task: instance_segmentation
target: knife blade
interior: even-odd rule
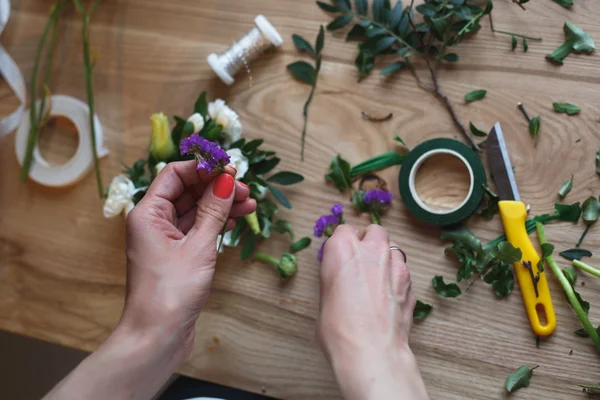
[[[509,155],[500,123],[496,123],[488,136],[486,143],[488,158],[488,162],[491,172],[492,178],[495,183],[498,196],[502,200],[511,200],[520,201],[520,196]]]

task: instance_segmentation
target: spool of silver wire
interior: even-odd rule
[[[246,35],[236,42],[226,51],[219,55],[213,53],[209,55],[207,59],[208,63],[222,81],[228,85],[234,84],[234,77],[243,67],[249,72],[249,63],[259,55],[272,46],[279,47],[283,42],[282,37],[268,20],[262,15],[258,15],[254,20],[256,25]]]

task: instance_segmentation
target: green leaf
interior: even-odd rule
[[[542,243],[541,245],[541,249],[542,253],[540,259],[537,264],[537,268],[539,272],[544,272],[544,263],[547,258],[551,256],[552,256],[555,246],[549,243]]]
[[[571,267],[564,267],[562,271],[566,278],[573,287],[576,283],[577,279],[577,272],[575,268]]]
[[[330,4],[319,1],[316,1],[317,4],[323,11],[328,12],[336,13],[337,12],[341,12],[342,10],[341,8],[335,5]]]
[[[533,117],[529,123],[529,132],[533,139],[536,140],[539,133],[541,120],[539,115],[534,117]]]
[[[396,3],[394,7],[391,11],[389,15],[389,26],[390,30],[395,31],[398,27],[403,17],[404,13],[402,5],[402,1],[401,0]]]
[[[236,243],[241,237],[247,228],[247,223],[243,217],[241,217],[236,219],[236,225],[232,231],[231,232],[231,241],[232,243]]]
[[[573,115],[578,114],[581,110],[581,108],[569,103],[553,103],[553,106],[554,110],[560,113],[565,113],[569,115]]]
[[[272,229],[277,232],[281,234],[289,233],[291,240],[294,240],[295,236],[293,229],[292,223],[289,221],[280,219],[280,220],[275,221],[272,225]]]
[[[513,373],[508,376],[505,383],[505,387],[508,392],[512,392],[517,390],[521,388],[528,387],[533,374],[534,369],[538,368],[538,366],[531,368],[525,366],[521,366]]]
[[[522,257],[522,253],[520,249],[515,247],[508,241],[505,241],[498,244],[496,253],[495,258],[507,264],[511,264],[515,263],[520,262]]]
[[[564,59],[568,56],[572,49],[572,42],[565,42],[550,54],[546,55],[546,59],[556,64],[562,65]]]
[[[583,388],[583,390],[589,394],[596,394],[600,393],[600,386],[586,385],[577,385],[582,388]]]
[[[464,97],[467,102],[471,102],[483,99],[485,96],[487,92],[487,90],[476,90],[466,94]]]
[[[380,75],[385,76],[392,74],[401,70],[405,68],[406,66],[406,62],[401,61],[397,61],[389,65],[383,69],[381,70]]]
[[[237,148],[241,149],[244,145],[246,140],[243,138],[240,139],[232,143],[229,147],[229,149]]]
[[[595,43],[591,36],[585,32],[579,27],[575,25],[568,22],[565,22],[563,29],[565,36],[566,42],[573,42],[572,49],[578,52],[590,53],[595,49]]]
[[[514,286],[514,276],[512,268],[508,264],[501,262],[492,262],[490,271],[484,275],[484,281],[492,286],[495,294],[499,297],[505,297],[511,294]]]
[[[351,188],[352,184],[350,177],[350,164],[339,155],[335,156],[330,163],[330,169],[328,173],[325,177],[328,181],[332,181],[338,189],[342,192],[346,191],[347,189]]]
[[[198,113],[202,115],[205,119],[208,115],[208,108],[207,95],[205,91],[203,91],[199,96],[195,103],[194,110],[195,113]]]
[[[188,137],[194,133],[194,126],[192,123],[185,120],[177,116],[174,117],[176,124],[171,133],[173,141],[176,146],[179,146],[181,140]]]
[[[245,237],[242,247],[241,252],[241,259],[243,260],[247,260],[252,254],[253,253],[256,246],[256,236],[250,233]]]
[[[567,194],[571,192],[573,184],[573,174],[570,179],[562,183],[562,184],[558,191],[558,195],[560,198],[564,198]]]
[[[355,6],[358,14],[362,15],[366,15],[367,14],[368,4],[368,0],[355,0]]]
[[[277,184],[282,185],[292,185],[303,181],[304,177],[298,173],[287,171],[282,171],[273,175],[267,179],[268,182]]]
[[[597,151],[596,156],[596,170],[597,174],[600,174],[600,147]]]
[[[443,59],[446,61],[451,62],[455,62],[459,61],[459,55],[455,53],[449,53],[445,55],[444,55]]]
[[[340,29],[344,27],[350,23],[352,20],[354,18],[350,15],[343,15],[337,17],[325,27],[328,31],[332,31]]]
[[[522,40],[523,50],[523,52],[527,52],[528,50],[528,44],[526,39],[524,37]]]
[[[517,45],[518,41],[517,43],[517,38],[514,36],[512,36],[511,43],[511,49],[514,51],[516,49]]]
[[[442,276],[435,276],[432,280],[433,286],[437,294],[443,297],[453,298],[461,295],[462,293],[459,287],[455,283],[447,284],[445,283]]]
[[[559,255],[568,260],[581,260],[584,256],[587,257],[592,257],[592,253],[588,250],[577,248],[573,248],[575,249],[571,249],[560,252]]]
[[[498,204],[499,200],[499,196],[488,188],[489,187],[485,186],[485,196],[482,202],[482,208],[479,214],[482,218],[488,219],[492,219],[499,209]]]
[[[265,139],[254,139],[247,143],[243,146],[242,151],[247,154],[253,153],[255,151],[263,144],[264,140]]]
[[[355,61],[355,65],[359,73],[360,77],[364,77],[367,76],[374,66],[374,55],[370,52],[359,49],[359,52]]]
[[[585,328],[582,328],[574,332],[575,334],[576,335],[585,338],[589,338],[589,335]],[[599,325],[596,329],[596,333],[597,331],[599,335],[600,333],[600,327]],[[595,387],[593,387],[598,389],[596,390],[600,390],[600,387]],[[580,386],[584,387],[585,386],[579,385]]]
[[[310,85],[314,85],[316,81],[316,72],[313,66],[304,61],[297,61],[288,65],[287,64],[287,69],[291,72],[294,77]]]
[[[486,137],[487,135],[487,133],[480,130],[471,122],[470,123],[470,130],[473,135],[479,137]]]
[[[350,171],[350,177],[352,178],[372,172],[387,168],[391,166],[402,164],[404,157],[395,152],[387,152],[371,158],[354,166]]]
[[[383,52],[393,45],[397,41],[394,37],[386,35],[379,35],[371,37],[359,45],[360,50],[368,53],[372,55],[376,55]]]
[[[264,217],[260,219],[260,225],[261,229],[260,236],[265,239],[268,239],[270,236],[272,224],[271,219],[266,217]]]
[[[473,17],[471,9],[467,6],[462,5],[464,6],[459,7],[455,12],[455,15],[459,18],[465,20],[470,21]]]
[[[427,4],[422,4],[415,7],[417,11],[426,17],[435,17],[437,13],[436,6],[430,3],[425,3]]]
[[[279,163],[281,161],[279,157],[275,157],[268,159],[260,162],[251,166],[252,171],[256,174],[265,174],[269,172],[275,168]]]
[[[423,301],[417,300],[416,305],[413,311],[413,318],[416,319],[423,319],[429,315],[433,308],[432,305],[421,302]]]
[[[397,134],[396,134],[394,138],[394,140],[400,143],[405,147],[407,147],[405,143],[401,137]]]
[[[322,51],[324,46],[324,29],[322,24],[319,29],[319,34],[318,34],[316,39],[315,48],[316,54],[321,54]]]
[[[565,8],[569,8],[569,7],[573,6],[573,0],[552,0],[555,2]]]
[[[309,42],[302,37],[296,34],[293,34],[292,37],[293,42],[297,50],[303,52],[307,52],[310,56],[314,58],[316,54],[315,50]]]
[[[271,185],[267,185],[270,191],[278,202],[288,209],[292,208],[291,204],[284,194],[277,188]]]
[[[292,244],[291,244],[289,249],[291,253],[295,253],[301,251],[310,246],[311,242],[312,241],[310,237],[303,237],[297,241]]]
[[[563,204],[556,202],[555,205],[555,209],[559,220],[562,221],[572,222],[576,223],[581,215],[582,211],[581,207],[579,202],[575,203],[571,205]]]
[[[372,12],[373,18],[375,22],[382,23],[386,21],[387,14],[386,12],[385,5],[384,7],[385,0],[373,0],[372,7]]]
[[[354,205],[356,210],[362,213],[362,212],[366,212],[369,210],[364,202],[364,197],[365,191],[361,190],[354,190],[352,193],[352,202]]]
[[[589,224],[593,223],[597,221],[600,213],[600,203],[596,197],[590,195],[584,202],[582,206],[582,218],[585,222]]]
[[[366,28],[359,24],[355,24],[350,30],[347,34],[345,41],[359,40],[363,39],[366,35]]]
[[[351,9],[351,7],[350,0],[334,0],[334,3],[338,5],[342,10],[346,11],[350,11]]]

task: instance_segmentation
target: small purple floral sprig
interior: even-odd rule
[[[363,200],[365,204],[365,208],[370,212],[373,223],[381,225],[381,214],[391,206],[392,197],[391,193],[385,190],[381,189],[374,189],[366,192],[363,197]]]
[[[314,230],[314,237],[321,237],[325,236],[326,240],[322,244],[318,252],[317,258],[320,263],[322,261],[323,251],[324,246],[328,238],[331,237],[336,226],[344,224],[343,211],[343,206],[340,204],[335,204],[331,209],[331,214],[323,215],[319,217],[315,223]]]
[[[197,162],[196,170],[203,171],[208,174],[212,173],[214,171],[223,172],[226,165],[230,164],[230,158],[224,150],[216,143],[210,141],[196,134],[192,134],[192,135],[181,140],[179,148],[182,155],[194,154]]]

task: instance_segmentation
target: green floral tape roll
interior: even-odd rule
[[[409,152],[402,165],[399,177],[399,188],[401,196],[408,210],[419,219],[428,223],[439,226],[451,225],[464,220],[474,213],[482,200],[485,191],[486,177],[484,166],[476,153],[464,144],[455,140],[444,138],[440,138],[427,141],[419,145]],[[440,154],[448,154],[456,157],[465,164],[469,173],[470,183],[468,194],[458,206],[448,210],[435,210],[428,206],[418,195],[415,185],[415,180],[418,170],[427,159]]]

